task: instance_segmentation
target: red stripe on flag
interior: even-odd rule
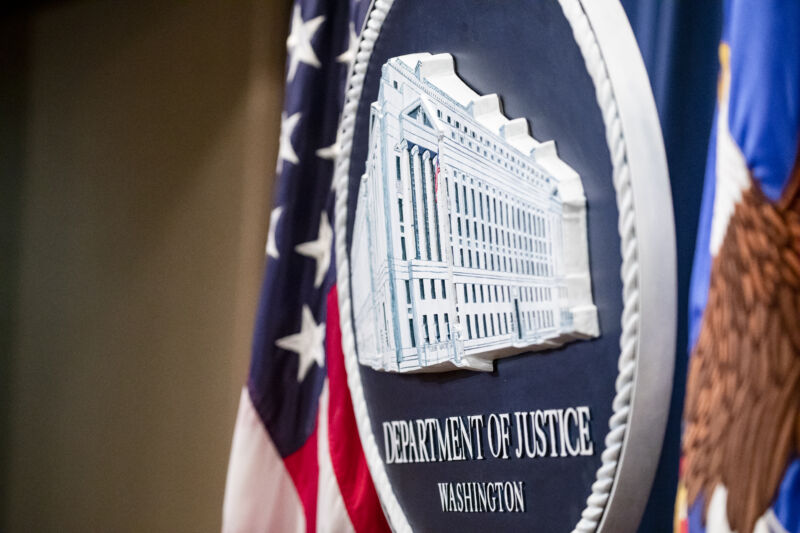
[[[326,345],[330,400],[329,413],[329,435],[331,459],[344,503],[356,533],[391,531],[384,515],[368,469],[358,433],[353,406],[348,387],[341,341],[337,289],[335,285],[328,294],[327,307]]]
[[[306,532],[311,533],[316,533],[318,481],[319,474],[318,447],[317,441],[318,435],[316,424],[314,431],[302,447],[283,459],[287,470],[294,483],[303,507],[306,520]]]

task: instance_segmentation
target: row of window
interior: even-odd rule
[[[502,226],[511,231],[542,238],[546,237],[546,222],[543,210],[527,204],[523,205],[518,205],[509,200],[507,196],[501,196],[497,191],[487,192],[475,187],[472,180],[462,173],[459,179],[459,173],[455,172],[454,186],[451,190],[456,213],[476,218],[486,222]]]
[[[476,240],[476,244],[495,245],[499,247],[508,247],[509,251],[518,251],[545,254],[551,253],[552,249],[544,239],[530,234],[509,230],[501,226],[488,223],[480,219],[456,215],[456,232],[458,236]],[[449,222],[452,227],[452,216],[449,214]]]
[[[517,331],[512,312],[493,312],[495,313],[471,314],[465,314],[461,317],[466,326],[467,340],[505,335]],[[554,314],[552,310],[531,310],[524,312],[520,312],[519,316],[525,330],[536,330],[554,327]]]
[[[462,315],[462,319],[466,326],[466,333],[469,340],[489,337],[493,337],[499,335],[506,335],[516,330],[516,326],[514,322],[512,313],[508,312],[497,312],[493,313],[474,314],[470,315],[466,314]],[[480,315],[483,320],[478,320]]]
[[[449,313],[442,313],[442,322],[440,326],[440,315],[436,313],[430,315],[426,314],[422,315],[422,338],[425,344],[437,343],[451,340],[451,333]],[[413,317],[409,317],[409,325],[411,346],[416,348],[416,337],[414,321]]]
[[[456,284],[456,289],[462,292],[464,303],[503,303],[512,301],[512,288],[508,285],[495,285],[465,283],[463,284]],[[530,302],[539,303],[552,301],[552,288],[548,287],[518,287],[517,292],[517,298],[521,303]]]
[[[456,140],[456,132],[464,135],[459,135],[460,142],[470,148],[473,148],[485,156],[489,156],[492,161],[496,159],[499,163],[503,159],[506,168],[509,168],[509,163],[517,169],[517,174],[524,172],[536,172],[534,168],[530,163],[526,162],[524,157],[515,155],[514,151],[503,148],[503,140],[499,145],[488,136],[485,139],[482,133],[472,128],[467,124],[462,125],[458,118],[447,113],[446,118],[447,124],[454,128],[451,132],[451,138]],[[441,109],[437,109],[437,118],[444,120],[445,118]],[[465,143],[464,134],[468,138]]]
[[[481,219],[464,216],[456,215],[456,231],[459,237],[473,238],[484,243],[508,247],[525,251],[534,251],[538,253],[547,253],[548,249],[544,246],[545,240],[533,234],[528,234],[511,230],[499,225],[488,223]],[[463,221],[463,232],[462,229],[462,219]],[[452,221],[452,215],[449,220]]]
[[[512,301],[512,288],[508,285],[488,284],[460,283],[455,286],[463,295],[463,303],[504,303]],[[446,281],[442,279],[417,279],[420,299],[447,299]],[[553,298],[552,287],[518,287],[516,292],[518,300],[523,303],[530,302],[536,303],[551,302]],[[412,304],[412,285],[410,280],[404,280],[407,305]]]
[[[462,315],[461,320],[466,326],[466,336],[468,340],[507,335],[518,330],[512,312],[495,312],[493,313],[469,314]],[[441,314],[441,322],[439,313],[422,315],[422,338],[425,344],[438,343],[451,340],[450,315],[446,313]],[[554,315],[552,310],[525,311],[518,314],[526,330],[550,328],[554,326]],[[409,327],[411,344],[412,348],[417,346],[415,325],[413,317],[409,317]]]
[[[494,252],[485,252],[475,251],[474,256],[475,260],[473,265],[473,251],[471,247],[466,247],[466,256],[464,246],[451,247],[454,258],[458,257],[459,261],[453,265],[466,268],[487,269],[489,270],[543,277],[553,275],[553,269],[549,263],[516,257],[510,257],[507,255]],[[458,254],[454,251],[458,248]],[[483,262],[480,261],[482,256]]]
[[[462,146],[474,150],[478,155],[488,159],[493,162],[501,163],[505,169],[520,178],[524,179],[533,184],[541,186],[544,185],[544,179],[540,173],[531,173],[521,168],[513,163],[509,164],[509,160],[489,153],[477,143],[473,146],[473,142],[469,138],[465,139],[463,135],[457,136],[455,132],[451,130],[451,140],[460,144]]]
[[[423,301],[427,298],[437,300],[437,285],[439,286],[440,290],[438,298],[447,299],[446,282],[444,279],[438,280],[432,279],[426,280],[422,279],[418,279],[420,297]],[[411,280],[404,280],[407,303],[410,306],[412,302],[412,297]],[[427,285],[429,289],[426,293],[426,285]]]

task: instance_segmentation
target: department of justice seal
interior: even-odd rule
[[[348,84],[340,130],[341,152],[336,164],[336,251],[342,334],[349,383],[365,455],[385,511],[394,530],[458,530],[623,531],[633,530],[640,519],[659,456],[671,390],[676,313],[675,244],[667,169],[659,125],[644,66],[622,9],[615,1],[552,0],[497,6],[478,0],[425,3],[408,0],[376,0],[370,8]]]

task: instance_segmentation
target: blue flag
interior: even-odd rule
[[[691,355],[685,407],[681,484],[676,505],[676,531],[703,532],[800,532],[800,326],[800,178],[797,162],[800,133],[800,3],[793,1],[730,0],[726,3],[720,57],[717,107],[711,137],[690,294],[689,337]]]

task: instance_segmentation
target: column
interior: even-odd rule
[[[413,182],[410,175],[410,156],[407,144],[403,141],[401,153],[401,170],[403,179],[404,195],[405,199],[404,204],[404,218],[407,230],[406,232],[407,244],[407,257],[410,259],[420,257],[420,250],[417,223],[417,214],[415,209],[416,203],[416,193]],[[409,227],[412,231],[407,231]]]
[[[418,145],[414,146],[410,153],[411,171],[415,197],[416,198],[415,233],[418,237],[418,244],[419,246],[417,258],[428,259],[427,250],[427,243],[425,209],[424,180],[424,176],[422,172]]]
[[[431,156],[430,152],[426,150],[422,157],[422,163],[424,179],[425,194],[427,211],[426,226],[427,233],[426,234],[429,244],[429,254],[428,259],[440,261],[442,259],[438,256],[437,249],[438,226],[437,223],[438,215],[435,210],[438,205],[434,196],[434,178],[431,161]]]

